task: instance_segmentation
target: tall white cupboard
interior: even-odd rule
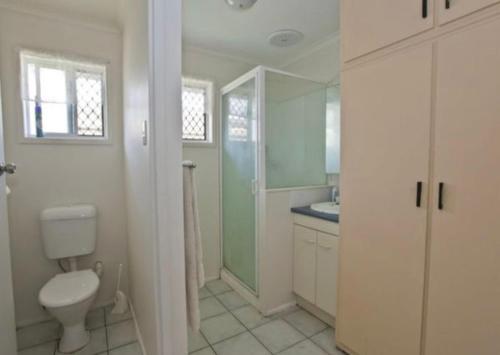
[[[492,0],[438,0],[428,8],[427,18],[433,18],[428,27],[424,18],[420,27],[409,21],[405,32],[389,20],[392,10],[381,20],[362,21],[368,14],[356,0],[344,0],[341,40],[356,42],[342,45],[348,49],[342,71],[342,166],[341,185],[343,198],[339,253],[339,284],[336,327],[337,344],[349,353],[363,355],[500,355],[500,3]],[[382,27],[370,33],[361,33],[352,18],[357,18],[363,26]],[[405,38],[382,34],[391,25]],[[412,1],[403,1],[411,12]],[[403,11],[403,4],[398,4],[397,12]],[[385,0],[376,3],[395,3]]]

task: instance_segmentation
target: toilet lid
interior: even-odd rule
[[[47,282],[41,290],[39,294],[39,300],[42,305],[46,307],[62,307],[77,303],[86,299],[92,295],[97,291],[99,284],[99,279],[93,270],[82,270],[57,275]]]

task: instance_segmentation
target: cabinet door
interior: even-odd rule
[[[341,7],[341,20],[342,50],[344,62],[363,55],[432,28],[433,24],[433,0],[377,0],[373,1],[353,0],[342,0]],[[427,7],[427,15],[425,18],[424,7]]]
[[[318,232],[317,241],[317,257],[316,270],[317,274],[316,289],[316,305],[323,310],[333,316],[335,316],[336,312],[337,286],[338,256],[338,237],[324,233]]]
[[[435,131],[435,187],[443,181],[443,209],[437,209],[438,191],[434,192],[430,249],[430,265],[426,333],[426,355],[450,354],[457,355],[475,354],[488,355],[500,355],[500,118],[500,42],[497,37],[500,32],[500,19],[444,38],[438,43],[436,126]]]
[[[293,282],[294,292],[311,303],[315,303],[316,266],[316,231],[298,225],[294,225],[294,267]]]
[[[444,24],[474,12],[482,9],[486,7],[494,4],[500,2],[500,0],[438,0],[439,18],[439,23]]]
[[[342,212],[340,227],[340,265],[337,316],[337,341],[357,354],[395,354],[416,355],[420,353],[420,343],[424,281],[426,226],[425,183],[428,179],[431,100],[431,84],[432,50],[431,45],[416,47],[344,72],[342,84],[341,178]],[[416,181],[425,182],[421,208],[416,207]]]

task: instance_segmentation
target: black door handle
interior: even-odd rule
[[[439,210],[443,210],[444,208],[443,196],[444,192],[444,183],[440,181],[438,189],[439,190],[438,195],[438,208]]]
[[[423,183],[420,181],[418,181],[417,184],[416,202],[416,207],[421,207],[422,188]]]
[[[451,7],[451,0],[445,0],[445,9],[450,9]]]
[[[422,16],[424,19],[427,18],[428,14],[428,0],[422,0]],[[446,0],[448,1],[450,0]]]

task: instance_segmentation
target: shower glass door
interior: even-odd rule
[[[254,76],[227,90],[223,88],[222,97],[222,145],[221,149],[222,159],[222,222],[223,244],[223,267],[236,277],[250,289],[257,293],[256,258],[256,226],[257,172],[257,143],[258,138],[256,80]]]

